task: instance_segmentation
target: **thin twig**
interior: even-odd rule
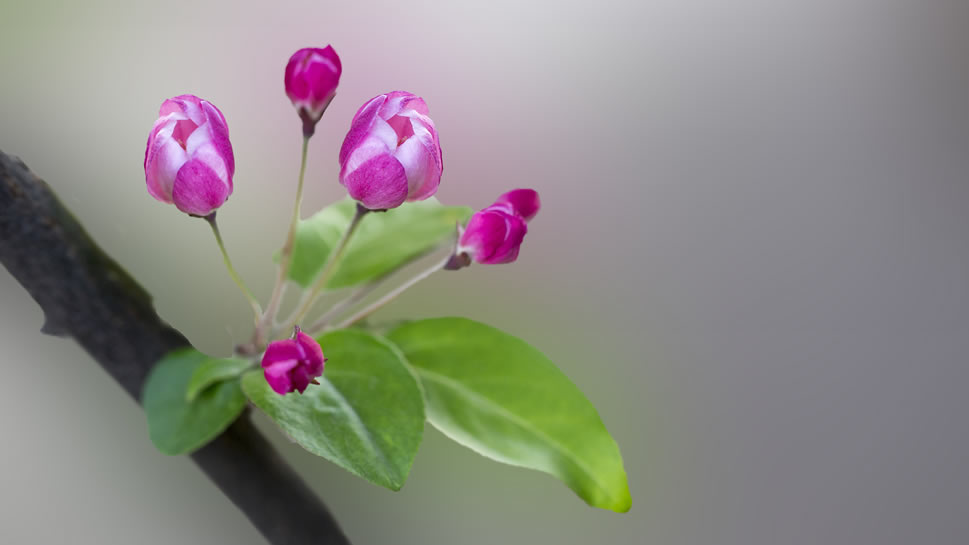
[[[444,260],[436,263],[431,267],[422,271],[379,299],[373,303],[337,325],[334,329],[341,329],[349,327],[370,315],[395,299],[405,291],[414,285],[438,271],[443,269],[451,260],[452,256],[449,254]]]
[[[309,326],[303,329],[308,333],[313,334],[321,332],[328,324],[354,305],[361,301],[378,288],[385,284],[397,271],[446,247],[451,248],[452,244],[443,245],[422,253],[408,260],[393,270],[354,290],[347,298],[340,300]]]

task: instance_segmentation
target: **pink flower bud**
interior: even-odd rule
[[[334,96],[342,71],[342,65],[339,57],[330,45],[323,48],[303,48],[294,53],[290,58],[285,70],[284,81],[286,93],[304,121],[304,135],[311,136],[316,124]]]
[[[144,165],[148,192],[156,199],[167,204],[174,203],[179,210],[192,215],[207,216],[224,203],[233,190],[234,159],[224,115],[214,105],[193,95],[182,95],[166,100],[161,106],[158,119],[154,124],[147,141]]]
[[[312,337],[300,331],[297,327],[293,338],[275,341],[269,344],[261,362],[263,368],[266,381],[274,391],[281,395],[294,391],[301,393],[312,383],[317,384],[315,378],[323,373],[325,360],[321,347]]]
[[[453,269],[469,264],[471,259],[483,264],[500,264],[514,262],[517,258],[520,246],[527,231],[527,224],[537,213],[540,207],[540,201],[536,191],[529,189],[517,189],[501,195],[494,204],[473,214],[460,238],[455,256],[447,267]]]
[[[406,201],[415,201],[429,198],[437,191],[443,167],[441,148],[433,121],[428,116],[428,109],[422,98],[403,91],[395,91],[372,98],[357,111],[339,154],[341,184],[345,186],[352,197],[368,209],[377,210],[394,208]]]

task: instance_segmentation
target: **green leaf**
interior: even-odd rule
[[[422,438],[424,423],[424,406],[419,384],[397,349],[387,341],[372,334],[354,330],[341,330],[324,334],[319,340],[328,359],[323,376],[318,378],[319,385],[310,385],[303,394],[293,393],[282,396],[274,392],[267,384],[261,372],[249,372],[242,377],[242,388],[250,400],[280,426],[284,432],[304,448],[373,483],[395,490],[403,486]]]
[[[205,361],[195,369],[187,386],[186,395],[186,400],[191,403],[203,390],[212,385],[235,377],[254,365],[250,360],[239,358],[232,358],[216,359],[212,358]]]
[[[427,252],[456,234],[456,225],[467,220],[473,211],[467,207],[445,207],[432,198],[423,201],[408,203],[386,212],[371,212],[364,217],[350,240],[346,251],[326,287],[333,289],[360,284],[380,277]],[[289,278],[304,287],[310,286],[319,274],[331,250],[339,241],[355,213],[357,203],[348,199],[329,206],[299,224],[295,239],[293,258]]]
[[[195,371],[214,359],[192,348],[185,348],[170,353],[156,364],[146,382],[142,398],[148,421],[150,439],[163,454],[176,455],[187,453],[199,448],[218,435],[236,419],[245,407],[246,399],[241,390],[238,379],[213,383],[199,392],[191,403],[187,399],[186,393]]]
[[[454,440],[486,456],[501,462],[546,472],[561,480],[590,505],[619,512],[629,511],[631,499],[619,449],[605,428],[596,410],[577,388],[546,356],[523,341],[486,325],[462,318],[439,318],[408,323],[393,330],[388,336],[416,369],[426,394],[428,419],[432,424]]]

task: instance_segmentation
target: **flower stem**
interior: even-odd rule
[[[224,244],[216,219],[216,213],[214,212],[203,218],[209,223],[222,254],[225,265],[231,277],[243,293],[250,304],[254,313],[254,318],[258,322],[262,313],[260,305],[258,301],[235,270]]]
[[[298,324],[311,309],[317,298],[325,287],[339,261],[346,250],[348,243],[363,217],[370,210],[357,203],[356,212],[349,225],[334,249],[330,253],[322,271],[306,297],[286,328]]]
[[[445,259],[436,263],[431,267],[419,273],[408,280],[376,301],[345,320],[339,324],[335,326],[335,329],[343,329],[349,327],[370,315],[395,299],[405,291],[419,282],[425,279],[434,273],[443,269],[451,259],[450,253]]]
[[[269,331],[278,311],[286,289],[289,270],[292,264],[293,251],[296,232],[300,218],[301,206],[308,152],[309,135],[303,137],[301,160],[296,197],[287,238],[281,251],[281,256],[274,287],[266,309],[257,323],[253,336],[253,344],[258,347],[262,347],[273,332]]]

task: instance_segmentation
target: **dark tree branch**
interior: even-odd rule
[[[32,296],[45,313],[44,333],[72,337],[136,400],[140,400],[142,385],[154,363],[168,351],[188,344],[187,340],[158,317],[145,290],[96,245],[44,182],[31,173],[23,163],[0,152],[0,261]],[[349,542],[324,504],[320,501],[244,415],[212,442],[192,455],[192,459],[273,545],[296,544],[345,544]]]

